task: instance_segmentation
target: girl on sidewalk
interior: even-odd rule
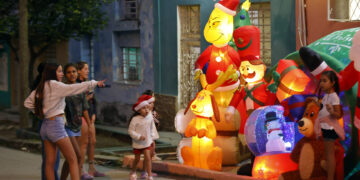
[[[136,172],[137,166],[140,160],[141,153],[145,154],[144,155],[145,165],[144,169],[146,170],[148,175],[147,178],[149,180],[153,180],[151,171],[152,167],[151,156],[151,145],[153,142],[154,133],[153,132],[153,116],[148,108],[149,104],[147,100],[151,99],[152,97],[148,95],[142,95],[138,100],[136,104],[133,105],[133,109],[135,112],[130,121],[128,132],[132,139],[133,150],[135,157],[133,164],[132,171],[130,174],[130,180],[136,180],[137,178]]]
[[[151,157],[153,161],[159,161],[162,159],[156,155],[155,148],[155,140],[158,139],[159,139],[159,135],[157,129],[158,128],[160,123],[158,119],[158,115],[154,107],[155,99],[154,92],[151,90],[147,90],[142,93],[142,94],[151,96],[151,98],[147,100],[149,104],[148,109],[149,107],[149,110],[153,116],[153,124],[152,122],[153,130],[152,128],[154,136],[153,138],[153,142],[151,146],[151,152],[150,150]],[[144,170],[141,174],[141,179],[145,179],[148,175],[146,171]],[[152,176],[155,177],[158,175],[152,171]],[[145,166],[145,160],[143,166],[144,168]]]
[[[42,77],[42,74],[44,70],[46,64],[45,62],[41,62],[38,66],[37,68],[38,74],[30,88],[31,91],[35,90],[40,82]],[[46,180],[45,171],[45,164],[46,160],[44,146],[44,142],[45,141],[41,140],[41,145],[42,143],[41,149],[42,155],[41,174],[41,178],[42,180]],[[60,152],[57,148],[56,153],[56,160],[54,166],[54,174],[55,180],[59,180],[58,171],[58,169],[60,161]],[[38,121],[38,123],[37,127],[38,127],[37,131],[40,132],[40,130],[42,123],[42,119],[41,119],[32,113],[33,117],[33,123],[34,125],[34,121]],[[57,79],[60,83],[62,81],[62,77],[58,76],[57,75]]]
[[[79,139],[81,135],[82,117],[84,111],[88,110],[88,104],[86,98],[85,93],[75,95],[71,96],[67,96],[65,99],[66,104],[65,111],[66,118],[65,129],[68,135],[76,155],[79,168],[79,173],[81,173],[83,160],[81,160],[81,155],[79,145]],[[64,70],[65,74],[66,84],[75,84],[78,76],[76,66],[70,63],[65,66]],[[65,161],[62,169],[61,176],[61,180],[66,180],[69,173],[69,165],[67,161]],[[84,180],[84,177],[80,178]]]
[[[321,76],[319,86],[320,87],[319,96],[321,91],[326,95],[322,96],[321,103],[322,106],[319,112],[318,118],[315,123],[315,131],[318,137],[320,136],[320,128],[322,133],[325,149],[326,161],[327,179],[330,180],[334,179],[336,162],[335,163],[335,158],[334,141],[340,137],[343,141],[345,138],[345,133],[338,121],[343,115],[342,107],[341,107],[339,95],[339,84],[338,79],[336,75],[333,71],[324,71]]]
[[[56,147],[59,147],[62,153],[69,164],[71,179],[74,180],[79,180],[78,164],[76,161],[76,156],[64,127],[64,119],[65,97],[68,96],[78,94],[84,92],[89,89],[97,86],[104,87],[104,81],[91,81],[78,84],[67,85],[61,82],[58,82],[58,79],[62,79],[63,75],[62,67],[60,65],[53,63],[48,63],[45,67],[41,81],[37,87],[26,99],[24,103],[25,107],[35,112],[36,115],[43,119],[43,123],[40,132],[41,137],[44,141],[46,158],[46,165],[45,172],[47,180],[54,180],[54,166],[56,158]]]
[[[85,179],[91,179],[94,177],[102,177],[106,175],[96,170],[94,156],[95,156],[96,134],[95,128],[96,112],[96,108],[97,102],[93,90],[86,91],[86,96],[88,103],[89,107],[86,112],[84,112],[82,129],[80,130],[82,131],[79,146],[80,144],[81,155],[83,156],[82,163],[84,163],[85,159],[85,154],[87,154],[89,166],[87,174],[85,171],[83,168],[82,176]],[[83,82],[88,80],[89,72],[89,65],[85,62],[81,61],[76,64],[78,72],[78,82]]]

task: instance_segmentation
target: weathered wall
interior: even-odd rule
[[[122,21],[118,19],[118,12],[115,7],[119,5],[112,4],[103,7],[104,11],[109,15],[109,23],[106,28],[98,32],[97,36],[93,38],[94,46],[93,44],[95,80],[106,79],[106,84],[111,84],[111,88],[97,89],[95,93],[99,102],[98,111],[98,120],[104,123],[127,127],[127,121],[132,114],[131,106],[134,104],[143,91],[150,89],[154,89],[153,58],[153,2],[148,0],[140,0],[140,8],[139,21]],[[113,55],[117,47],[114,47],[115,34],[125,34],[129,32],[139,32],[141,53],[141,73],[142,78],[141,82],[132,85],[124,83],[114,82],[113,73]],[[71,40],[69,45],[70,61],[75,62],[79,61],[81,58],[80,50],[81,46],[79,41]],[[120,35],[121,47],[133,47],[133,41],[137,41],[139,39],[123,39]]]
[[[306,15],[306,25],[307,45],[319,39],[324,36],[336,31],[360,26],[360,21],[347,22],[331,21],[328,20],[327,11],[328,1],[322,0],[304,0],[306,5],[305,11]],[[296,49],[300,48],[299,34],[296,32]],[[299,10],[299,0],[296,0],[296,15],[297,15]],[[298,26],[299,17],[297,16],[296,17],[296,26]]]

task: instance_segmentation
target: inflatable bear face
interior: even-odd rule
[[[314,130],[315,120],[317,119],[319,111],[320,111],[320,104],[313,98],[307,98],[305,102],[305,106],[306,108],[304,112],[303,117],[302,119],[298,121],[298,128],[300,133],[309,138],[315,138],[315,134]]]

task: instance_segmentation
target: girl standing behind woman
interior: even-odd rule
[[[153,128],[153,116],[148,108],[149,104],[147,100],[151,99],[152,97],[148,95],[142,95],[138,100],[136,104],[133,105],[133,110],[135,112],[130,121],[130,126],[129,124],[128,132],[132,139],[133,152],[135,157],[133,164],[132,171],[130,174],[130,180],[136,180],[137,178],[136,172],[137,166],[140,160],[141,153],[144,153],[145,166],[144,168],[148,175],[145,179],[151,180],[153,179],[151,169],[152,169],[151,165],[151,145],[153,142],[154,133]]]
[[[79,173],[81,173],[82,165],[81,155],[79,145],[79,139],[81,135],[81,131],[82,119],[81,119],[83,112],[88,109],[88,104],[84,93],[75,95],[71,96],[67,96],[65,99],[66,104],[65,111],[66,118],[65,129],[68,135],[71,142],[73,148],[77,157],[77,161],[79,166]],[[65,74],[66,84],[75,84],[78,76],[76,66],[70,63],[65,66],[64,70]],[[61,180],[66,180],[69,173],[69,165],[66,160],[63,165],[61,176]]]
[[[324,71],[321,76],[319,86],[321,91],[325,93],[324,97],[321,100],[322,107],[319,112],[318,118],[315,123],[315,131],[318,136],[320,136],[319,128],[321,128],[324,144],[325,149],[326,161],[327,179],[330,180],[334,179],[336,163],[335,158],[334,141],[340,137],[343,141],[345,138],[345,133],[338,121],[343,115],[342,107],[341,107],[339,95],[339,86],[338,79],[336,75],[333,71]]]
[[[101,177],[105,176],[105,174],[97,171],[95,167],[95,162],[94,158],[95,154],[96,136],[95,126],[96,114],[96,108],[97,102],[95,98],[93,90],[90,90],[86,92],[86,97],[88,101],[89,108],[84,114],[83,124],[82,129],[81,141],[80,145],[82,156],[84,157],[82,163],[84,163],[86,151],[87,153],[89,166],[88,171],[88,173],[84,172],[82,177],[86,177],[91,179],[91,177]],[[77,63],[78,77],[78,82],[83,82],[88,80],[89,70],[88,64],[85,62],[81,61]]]
[[[104,81],[91,81],[78,84],[67,85],[57,81],[58,79],[63,77],[62,67],[60,65],[53,63],[48,63],[45,67],[42,78],[36,90],[32,91],[28,98],[27,97],[24,103],[25,107],[35,112],[35,115],[39,116],[43,121],[40,132],[41,137],[44,142],[46,158],[46,165],[45,172],[47,180],[54,180],[54,166],[56,158],[56,147],[59,147],[62,153],[69,164],[71,179],[74,180],[79,180],[78,164],[76,161],[76,156],[64,127],[64,119],[65,97],[81,93],[91,88],[98,86],[103,87],[104,85]]]
[[[151,145],[151,149],[150,154],[153,161],[159,161],[162,159],[156,155],[155,148],[155,140],[160,138],[156,127],[159,127],[160,123],[158,119],[158,115],[154,107],[155,99],[154,92],[151,90],[147,90],[142,93],[142,94],[151,96],[151,98],[146,101],[149,103],[148,108],[150,112],[153,116],[153,124],[152,122],[153,130],[152,128],[154,136],[153,138],[153,142]],[[141,179],[145,179],[148,175],[146,171],[144,170],[141,174]],[[152,176],[154,177],[158,175],[152,171]],[[145,160],[143,166],[144,168],[145,166]]]

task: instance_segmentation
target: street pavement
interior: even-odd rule
[[[8,148],[0,146],[0,180],[37,180],[41,179],[41,154],[35,154],[31,153]],[[110,168],[102,166],[97,165],[96,168],[101,172],[103,172],[108,176],[99,178],[95,178],[95,180],[124,180],[129,178],[130,169],[120,169]],[[159,177],[153,178],[159,180],[180,180],[191,179],[193,178],[188,178],[168,175],[164,175],[160,174]],[[86,164],[85,167],[89,167]],[[59,172],[61,169],[59,167]]]

